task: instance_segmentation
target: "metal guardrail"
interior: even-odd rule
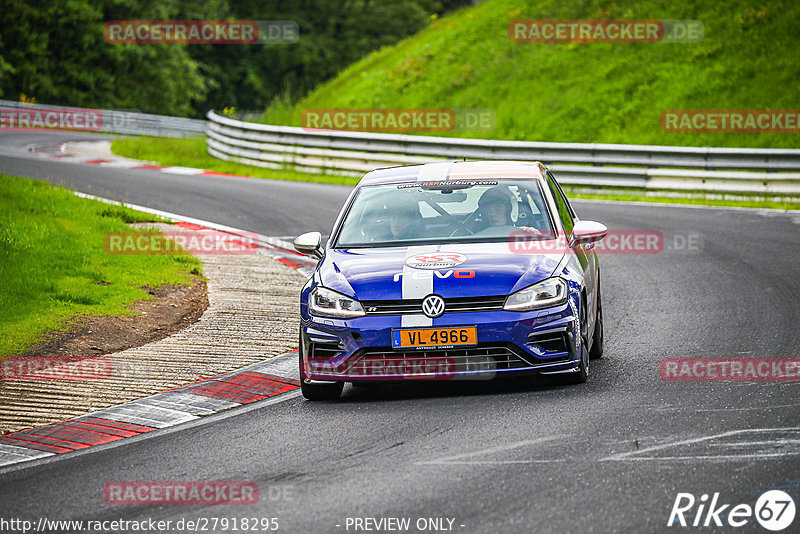
[[[359,176],[375,168],[456,159],[503,159],[544,162],[563,183],[573,185],[632,187],[647,189],[697,190],[713,192],[743,192],[769,194],[800,194],[800,149],[760,149],[533,142],[472,139],[392,134],[318,130],[244,122],[224,117],[210,111],[207,133],[207,150],[213,157],[269,168],[292,168],[300,171]]]
[[[102,117],[97,128],[86,128],[87,131],[96,131],[110,133],[145,135],[164,137],[179,137],[204,134],[206,127],[206,120],[192,119],[124,111],[77,108],[66,106],[56,106],[40,104],[28,104],[3,100],[0,100],[0,108],[26,109],[32,112],[49,110],[54,111],[96,112]]]

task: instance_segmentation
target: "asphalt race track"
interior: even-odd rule
[[[66,134],[7,133],[0,135],[0,172],[45,179],[82,192],[208,220],[218,223],[276,236],[292,235],[307,224],[315,228],[322,222],[329,232],[350,188],[342,186],[281,181],[269,181],[259,184],[257,179],[197,176],[169,175],[154,171],[133,170],[100,168],[88,165],[68,164],[40,157],[33,159],[19,157],[30,145],[56,145],[61,142],[109,139],[108,135]]]
[[[565,387],[549,381],[479,382],[399,385],[381,389],[346,387],[342,402],[310,404],[294,392],[275,403],[256,403],[208,417],[191,424],[0,471],[0,516],[30,519],[170,519],[278,517],[281,532],[316,533],[355,532],[353,518],[453,519],[451,531],[467,533],[520,532],[665,532],[694,530],[666,526],[678,492],[718,495],[720,503],[751,504],[768,488],[784,488],[800,504],[800,392],[797,382],[665,381],[658,366],[666,357],[798,357],[800,214],[766,211],[575,202],[580,218],[599,220],[613,229],[661,231],[665,247],[660,254],[612,254],[601,257],[606,356],[592,363],[587,385]],[[42,134],[0,134],[0,171],[61,183],[76,190],[276,236],[288,236],[315,229],[327,234],[348,192],[348,187],[223,177],[169,175],[66,163],[27,154],[27,146],[98,136]],[[259,485],[261,499],[251,506],[108,506],[102,492],[109,481],[154,481],[201,480],[252,481]],[[765,532],[753,522],[735,531]]]

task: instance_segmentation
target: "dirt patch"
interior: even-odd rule
[[[68,330],[26,352],[20,356],[33,357],[57,357],[72,360],[112,353],[160,340],[196,322],[208,307],[207,287],[205,281],[198,277],[191,285],[165,285],[155,289],[144,287],[155,299],[146,301],[138,301],[128,308],[139,313],[133,316],[105,316],[81,318]]]

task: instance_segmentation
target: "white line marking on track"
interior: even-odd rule
[[[555,459],[551,460],[547,459],[525,460],[500,460],[496,461],[488,460],[465,460],[468,458],[472,458],[476,456],[485,455],[508,451],[522,447],[539,444],[553,440],[563,438],[563,436],[549,436],[530,440],[526,440],[472,452],[437,459],[428,461],[417,462],[417,464],[503,464],[545,463],[559,461],[565,461],[565,459]]]
[[[615,458],[604,458],[599,461],[693,461],[697,461],[701,460],[705,462],[712,461],[727,461],[732,460],[749,461],[763,460],[786,457],[791,454],[779,453],[764,453],[756,455],[708,455],[686,456],[643,457]]]
[[[440,461],[418,462],[418,464],[433,465],[489,465],[522,464],[554,463],[561,462],[565,462],[566,458],[561,458],[559,459],[527,460],[490,461]]]
[[[165,167],[161,169],[160,168],[160,172],[171,174],[184,175],[196,175],[205,172],[203,169],[192,168],[182,167]]]
[[[779,452],[751,451],[743,451],[739,454],[704,455],[705,454],[673,456],[642,456],[644,455],[666,449],[703,443],[711,440],[736,436],[758,433],[768,433],[772,434],[785,433],[800,433],[800,427],[788,427],[786,428],[768,428],[735,430],[712,435],[689,439],[657,445],[638,450],[615,454],[601,459],[599,461],[658,460],[710,460],[717,459],[728,460],[732,459],[749,460],[754,460],[799,455],[800,449],[791,449]],[[773,439],[747,442],[734,442],[719,444],[706,444],[709,446],[733,448],[741,444],[749,443],[755,446],[773,446],[792,443],[797,440],[787,440],[777,437]]]

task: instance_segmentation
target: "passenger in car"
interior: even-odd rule
[[[390,235],[388,241],[396,240],[413,239],[424,237],[424,226],[418,203],[415,199],[403,199],[402,201],[394,203],[388,207],[388,227]]]

